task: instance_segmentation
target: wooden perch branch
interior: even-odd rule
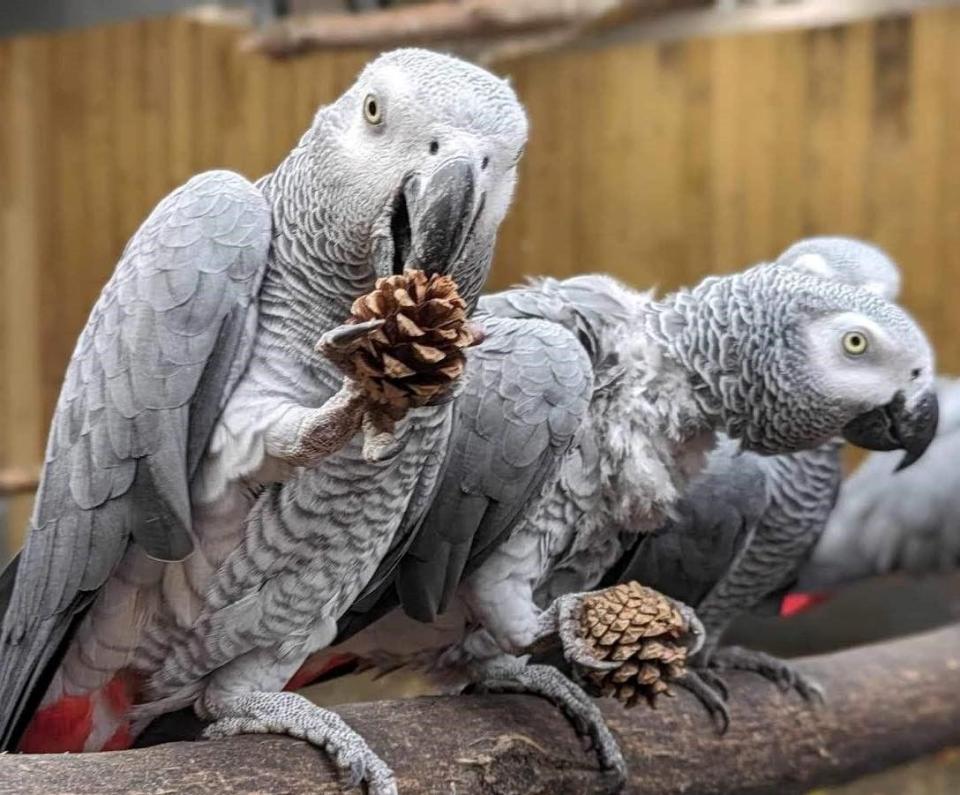
[[[13,468],[0,469],[0,498],[32,493],[37,489],[39,481],[38,469]]]
[[[555,39],[560,32],[574,35],[585,30],[607,27],[633,18],[679,7],[706,6],[706,0],[562,0],[461,0],[457,2],[422,3],[360,14],[301,14],[280,20],[251,35],[245,42],[246,47],[276,55],[290,55],[310,50],[350,47],[382,48],[410,44],[455,43],[480,40],[488,43],[513,37],[547,36]]]
[[[828,706],[811,710],[794,694],[782,694],[765,681],[748,674],[730,675],[732,726],[726,737],[716,737],[700,706],[684,692],[654,712],[642,707],[628,712],[611,702],[602,702],[605,713],[622,742],[632,773],[629,792],[639,795],[799,793],[895,765],[960,742],[960,625],[920,635],[802,661],[802,669],[818,678],[827,690]],[[349,705],[339,711],[396,770],[401,793],[601,793],[603,780],[566,721],[545,700],[521,696],[461,696]],[[141,792],[332,793],[341,791],[333,770],[319,752],[297,741],[275,737],[242,737],[222,741],[172,744],[119,753],[52,756],[0,755],[0,790],[6,793]]]

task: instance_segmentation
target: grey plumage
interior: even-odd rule
[[[822,533],[835,502],[841,476],[840,441],[833,441],[815,449],[772,458],[737,452],[729,441],[718,445],[704,471],[691,482],[672,519],[651,536],[643,537],[607,575],[606,582],[635,579],[694,606],[708,634],[699,663],[708,664],[726,628],[734,619],[790,586]],[[796,243],[779,256],[775,264],[870,291],[893,301],[900,287],[899,268],[886,254],[871,245],[849,238],[814,238]],[[764,662],[767,669],[776,662],[770,658]]]
[[[539,491],[513,508],[495,507],[517,518],[492,547],[481,525],[485,511],[457,511],[458,505],[473,503],[478,496],[465,487],[479,463],[460,453],[449,463],[440,492],[443,516],[461,518],[459,542],[475,548],[463,571],[455,599],[430,632],[418,630],[397,610],[342,645],[342,649],[390,666],[411,662],[426,665],[439,676],[485,677],[487,662],[522,651],[556,628],[550,606],[595,585],[638,536],[655,531],[673,512],[721,429],[734,439],[730,444],[765,455],[815,448],[843,430],[852,421],[904,392],[906,404],[918,407],[927,397],[932,377],[932,356],[922,333],[903,311],[870,293],[792,269],[767,265],[733,276],[708,279],[696,287],[656,301],[604,277],[578,277],[561,282],[550,279],[481,300],[480,311],[525,324],[551,322],[583,346],[592,392],[569,447]],[[869,331],[876,348],[870,360],[848,361],[833,354],[849,325]],[[449,557],[440,555],[425,581],[447,584]],[[485,431],[484,439],[500,438],[500,450],[513,428],[501,422]],[[531,364],[533,379],[551,383]],[[480,627],[463,637],[464,622]],[[481,390],[480,382],[471,380],[465,388]],[[432,654],[422,647],[427,642],[438,644]],[[427,603],[442,608],[442,599]]]
[[[895,472],[896,456],[891,453],[872,453],[842,485],[839,498],[822,537],[798,577],[797,588],[803,590],[830,588],[865,578],[900,571],[919,574],[948,570],[960,566],[960,495],[956,463],[960,450],[960,382],[942,378],[937,386],[942,412],[938,434],[921,460],[905,471]]]
[[[262,730],[285,709],[294,723],[310,712],[273,697],[310,653],[331,640],[341,615],[393,547],[402,545],[436,487],[452,422],[450,403],[419,408],[398,424],[396,445],[372,461],[357,438],[326,460],[302,459],[312,434],[323,432],[356,394],[349,378],[316,353],[317,340],[346,321],[353,300],[372,288],[375,278],[412,267],[446,271],[472,309],[488,272],[497,230],[509,204],[526,135],[526,117],[507,83],[465,62],[420,50],[400,50],[377,58],[339,100],[321,110],[292,153],[256,185],[226,171],[201,175],[163,201],[131,241],[77,344],[55,417],[31,531],[19,562],[0,647],[0,724],[4,749],[15,746],[26,703],[54,704],[63,695],[90,695],[97,719],[84,747],[97,750],[130,715],[114,714],[98,693],[119,671],[137,676],[144,694],[139,719],[188,703],[219,723],[212,733]],[[354,776],[371,769],[370,784],[378,793],[394,790],[388,769],[329,715],[316,711],[316,724],[286,726],[316,742],[332,731],[328,747],[338,760],[353,741]],[[63,655],[55,671],[42,664]]]
[[[28,541],[17,563],[17,583],[5,615],[0,690],[5,696],[2,710],[3,746],[8,747],[34,680],[83,609],[115,569],[130,537],[148,555],[159,560],[181,560],[193,549],[188,488],[216,419],[250,353],[250,338],[243,335],[251,315],[270,238],[270,212],[262,197],[243,179],[227,172],[213,172],[195,178],[158,205],[128,246],[114,276],[98,300],[69,365],[51,432]],[[191,401],[198,392],[213,404],[206,410],[191,412]]]

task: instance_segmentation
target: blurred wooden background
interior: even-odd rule
[[[960,11],[956,7],[836,28],[550,53],[500,65],[528,107],[533,127],[517,199],[501,237],[493,287],[509,285],[527,274],[607,270],[641,286],[687,284],[712,271],[736,269],[776,253],[793,239],[809,234],[838,232],[870,237],[889,249],[906,270],[906,300],[935,338],[943,370],[960,371],[960,335],[953,334],[960,280]],[[367,59],[368,53],[319,54],[278,63],[236,50],[237,33],[179,18],[0,41],[0,466],[31,466],[41,458],[48,420],[76,334],[130,234],[162,195],[197,171],[224,166],[255,177],[270,169],[304,130],[317,106],[339,94]],[[10,526],[15,535],[24,524],[31,498],[19,497],[11,503]]]

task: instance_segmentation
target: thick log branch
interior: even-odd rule
[[[747,674],[730,676],[732,727],[726,737],[715,736],[699,705],[683,692],[654,712],[642,707],[626,712],[614,703],[604,702],[604,711],[623,744],[633,774],[629,791],[638,795],[802,793],[816,786],[841,782],[960,743],[960,629],[959,625],[924,634],[802,661],[801,668],[819,679],[828,692],[827,706],[809,710],[795,694],[781,694],[771,684]],[[341,713],[396,770],[401,793],[601,793],[603,781],[566,721],[543,700],[523,696],[427,698],[343,706]],[[273,737],[243,737],[223,741],[173,744],[129,752],[65,756],[0,756],[0,793],[127,793],[131,792],[330,793],[342,791],[323,755],[298,741]]]
[[[561,0],[458,0],[460,1],[417,4],[361,14],[337,14],[323,13],[294,15],[280,20],[251,35],[246,42],[246,47],[276,55],[290,55],[311,50],[350,47],[382,48],[411,44],[455,45],[469,42],[470,47],[476,47],[478,39],[488,45],[517,37],[526,40],[530,37],[571,38],[588,30],[609,27],[631,19],[681,7],[708,5],[705,0]]]

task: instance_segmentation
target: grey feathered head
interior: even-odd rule
[[[694,289],[674,294],[659,306],[657,327],[695,376],[706,408],[718,414],[725,430],[749,449],[763,453],[780,453],[813,447],[839,434],[855,444],[872,449],[906,449],[905,466],[920,456],[935,435],[937,416],[933,353],[924,333],[904,310],[868,291],[775,264],[753,268],[741,274],[707,279]]]
[[[874,245],[854,238],[838,236],[823,236],[805,239],[793,244],[777,257],[776,263],[805,271],[812,275],[834,280],[870,291],[890,301],[897,300],[901,285],[901,276],[899,268],[886,252]]]
[[[527,119],[509,83],[476,66],[451,57],[419,49],[401,49],[380,56],[363,70],[355,83],[332,105],[322,108],[288,160],[297,164],[289,179],[297,184],[291,191],[309,211],[300,220],[290,211],[301,231],[299,243],[318,260],[337,264],[339,276],[358,282],[415,267],[453,275],[467,301],[474,302],[487,276],[498,227],[505,215],[514,190],[517,166],[527,138]]]

